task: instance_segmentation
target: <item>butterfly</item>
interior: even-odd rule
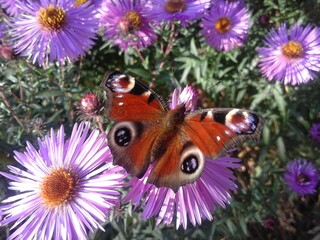
[[[169,108],[166,101],[142,82],[130,76],[117,71],[107,72],[101,86],[107,93],[106,110],[108,119],[115,121],[107,135],[108,142],[113,158],[113,164],[122,166],[129,173],[139,178],[143,177],[151,163],[152,168],[147,181],[159,187],[169,187],[176,192],[180,186],[193,182],[200,177],[205,165],[206,157],[215,158],[221,156],[232,148],[246,140],[258,140],[264,123],[263,119],[259,114],[252,111],[230,108],[220,108],[204,109],[186,113],[186,106],[182,104],[173,109]]]

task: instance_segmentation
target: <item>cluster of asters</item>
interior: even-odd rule
[[[203,37],[208,44],[219,51],[229,51],[246,43],[250,26],[250,15],[243,0],[130,0],[126,1],[120,0],[43,0],[39,1],[29,0],[0,0],[0,5],[11,18],[7,23],[7,40],[11,45],[17,55],[25,56],[33,62],[43,65],[56,60],[62,63],[74,60],[83,55],[94,45],[98,32],[103,33],[104,38],[124,51],[129,48],[141,50],[155,44],[164,27],[168,24],[175,24],[185,28],[196,21],[201,27],[198,37]],[[302,84],[314,79],[320,70],[320,29],[309,24],[305,26],[297,25],[289,27],[284,23],[276,28],[270,30],[260,48],[257,49],[259,56],[259,64],[262,74],[269,80],[279,81],[286,85],[295,85]]]

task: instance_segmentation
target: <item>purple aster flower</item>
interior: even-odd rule
[[[188,22],[191,22],[196,19],[201,17],[204,12],[210,7],[210,0],[154,0],[150,1],[151,13],[153,17],[153,22],[157,24],[164,22],[180,21],[183,26],[187,26]]]
[[[262,74],[270,80],[274,80],[282,82],[285,86],[289,84],[294,85],[305,83],[315,78],[316,76],[315,72],[320,72],[320,28],[313,28],[310,24],[305,27],[294,25],[290,30],[290,35],[285,24],[281,24],[277,31],[275,28],[271,30],[265,40],[265,47],[258,48],[259,58],[259,64]]]
[[[185,230],[189,220],[193,226],[200,225],[203,219],[213,220],[213,213],[217,205],[224,207],[228,204],[231,197],[230,192],[236,189],[237,185],[233,182],[237,179],[229,168],[240,168],[239,159],[227,157],[216,159],[206,159],[205,166],[202,174],[195,182],[181,186],[176,193],[171,188],[163,187],[158,188],[154,185],[147,183],[147,179],[153,166],[150,166],[143,178],[139,179],[135,177],[128,182],[128,186],[132,187],[128,194],[124,197],[123,201],[130,201],[137,208],[144,208],[141,218],[146,219],[156,217],[156,225],[162,224],[171,224],[174,218],[176,221],[176,228],[182,225]]]
[[[95,6],[96,8],[101,6],[101,4],[103,0],[74,0],[73,3],[74,1],[74,5],[78,7],[83,5],[86,4],[91,4]]]
[[[308,194],[312,194],[316,192],[316,188],[318,181],[318,172],[311,163],[301,159],[297,159],[288,163],[284,177],[285,182],[287,183],[291,191],[295,192],[302,196]]]
[[[191,86],[189,85],[186,87],[181,91],[182,90],[178,88],[174,90],[172,97],[172,102],[171,100],[170,108],[172,109],[181,104],[184,103],[188,112],[193,111],[194,111],[197,104],[198,99],[199,95],[198,91],[194,88]]]
[[[249,15],[244,5],[239,2],[230,3],[228,2],[220,2],[220,4],[215,4],[210,10],[207,15],[203,17],[202,22],[202,27],[201,34],[204,36],[207,43],[214,48],[220,51],[229,51],[236,47],[243,45],[247,37],[249,25]]]
[[[12,22],[11,27],[12,42],[17,54],[20,54],[31,59],[33,63],[37,61],[41,66],[44,62],[57,60],[62,63],[66,60],[74,60],[85,53],[94,43],[95,35],[98,29],[99,20],[94,17],[93,5],[84,4],[78,7],[74,6],[72,1],[64,0],[45,0],[41,1],[35,1],[19,2],[19,6],[24,13],[15,18]]]
[[[2,23],[0,25],[0,44],[1,42],[1,41],[5,36],[6,33],[5,33],[8,26],[6,25],[8,24]]]
[[[0,210],[4,217],[0,223],[1,227],[12,223],[10,239],[88,239],[87,230],[92,232],[97,228],[103,229],[99,222],[104,222],[112,207],[119,203],[119,193],[117,189],[122,186],[124,175],[121,167],[112,165],[111,154],[106,142],[106,137],[95,130],[89,134],[89,124],[81,123],[74,126],[70,139],[65,141],[63,126],[56,134],[51,129],[51,136],[46,136],[43,141],[38,140],[39,150],[35,149],[29,142],[24,153],[15,152],[15,158],[26,170],[11,166],[9,168],[11,173],[0,172],[5,177],[11,180],[10,189],[19,192],[15,195],[4,200]]]
[[[315,140],[320,142],[320,123],[313,123],[309,133],[310,133],[310,136]]]
[[[17,0],[0,0],[0,4],[1,8],[5,9],[6,13],[11,16],[14,16],[20,13],[21,12],[20,9],[16,6]]]
[[[117,45],[124,51],[129,47],[139,48],[137,49],[145,48],[153,44],[157,40],[157,35],[153,29],[149,24],[151,20],[150,16],[146,7],[147,2],[144,0],[129,0],[127,1],[115,0],[107,2],[102,6],[101,21],[101,26],[105,27],[104,34],[105,38],[111,40],[115,46]]]
[[[75,7],[79,7],[85,5],[92,5],[92,9],[94,17],[98,19],[100,19],[101,8],[103,0],[73,0],[74,5]],[[100,25],[100,22],[99,23]]]
[[[240,5],[245,6],[245,1],[243,0],[214,0],[213,3],[214,4],[220,4],[233,3],[242,4]]]
[[[141,179],[134,177],[128,183],[132,188],[124,198],[123,201],[131,201],[136,208],[144,208],[141,218],[146,219],[156,217],[156,224],[164,223],[170,225],[175,218],[177,230],[181,224],[185,230],[187,227],[188,219],[194,226],[201,223],[203,219],[213,220],[212,213],[215,209],[217,205],[224,207],[229,203],[230,196],[230,192],[238,188],[234,182],[236,178],[229,168],[240,168],[239,159],[227,157],[216,159],[206,159],[204,169],[200,177],[195,182],[181,186],[176,193],[171,188],[165,187],[158,187],[146,182],[149,176],[153,166],[151,165]],[[174,92],[170,107],[174,108],[183,102],[187,104],[187,111],[192,111],[195,107],[198,92],[189,86],[182,91],[178,90]],[[177,95],[181,92],[180,96]]]

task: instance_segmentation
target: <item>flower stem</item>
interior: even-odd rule
[[[164,64],[166,61],[166,59],[171,52],[173,45],[173,43],[175,39],[177,36],[178,32],[176,30],[174,22],[172,22],[170,33],[168,41],[168,44],[164,53],[164,55],[163,59],[160,64],[159,66],[159,70],[161,70],[163,68]]]
[[[24,130],[25,132],[29,134],[30,133],[29,131],[24,125],[20,119],[17,115],[13,110],[8,100],[2,90],[1,88],[0,92],[0,96],[10,112],[17,122]]]
[[[142,63],[143,61],[144,63],[145,59],[142,55],[140,50],[136,47],[134,47],[134,49],[137,53]]]

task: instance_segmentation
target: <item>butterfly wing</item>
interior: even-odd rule
[[[195,143],[207,157],[215,158],[219,157],[235,146],[247,140],[251,140],[258,141],[264,124],[264,119],[257,113],[249,110],[229,108],[217,108],[215,109],[206,109],[194,112],[190,114],[186,117],[184,128]]]
[[[167,186],[171,188],[175,191],[181,186],[195,181],[201,175],[205,162],[205,157],[216,158],[224,154],[229,150],[245,140],[258,140],[263,126],[264,120],[260,115],[254,112],[240,109],[207,109],[191,113],[186,116],[185,120],[175,138],[171,140],[170,144],[160,157],[155,161],[155,165],[147,181],[158,186]]]
[[[107,136],[110,149],[114,159],[114,164],[123,166],[129,173],[139,177],[143,176],[150,162],[150,152],[156,136],[161,132],[160,122],[166,112],[167,106],[160,97],[141,82],[132,77],[116,71],[107,73],[101,86],[107,93],[107,98],[106,111],[110,120],[117,121],[110,130]]]
[[[107,97],[106,112],[110,120],[119,121],[138,121],[142,122],[149,121],[154,121],[163,116],[163,112],[168,110],[167,104],[162,100],[160,96],[150,89],[142,82],[130,76],[117,71],[105,73],[104,81],[101,83],[101,87],[107,92]]]
[[[179,131],[173,138],[167,139],[168,142],[167,146],[159,157],[154,161],[154,165],[148,177],[148,182],[153,184],[159,187],[169,187],[176,192],[179,187],[192,182],[196,180],[201,174],[205,164],[205,156],[202,152],[199,147],[194,144],[192,140],[188,135],[189,134]]]
[[[116,122],[108,133],[107,138],[109,147],[113,156],[113,162],[115,165],[119,165],[125,168],[127,172],[139,178],[143,176],[151,162],[151,158],[150,157],[152,148],[154,144],[156,137],[162,132],[160,127],[156,122],[155,124],[149,123],[145,124],[140,122],[124,122]]]

